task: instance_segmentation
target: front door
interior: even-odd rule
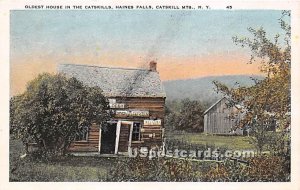
[[[130,146],[131,146],[132,130],[132,122],[122,121],[121,123],[119,137],[118,148],[118,152],[127,152]]]
[[[101,130],[101,148],[100,153],[103,154],[114,154],[115,150],[116,134],[117,123],[109,123],[108,126],[102,129]]]

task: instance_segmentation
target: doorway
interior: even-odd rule
[[[116,135],[117,123],[108,123],[107,127],[103,128],[101,131],[101,148],[100,153],[103,154],[114,154],[115,150]]]
[[[119,137],[118,135],[117,150],[119,152],[124,153],[128,152],[130,147],[131,147],[132,131],[133,122],[129,121],[121,121],[120,124]]]

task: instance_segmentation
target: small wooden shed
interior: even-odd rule
[[[150,148],[163,146],[164,132],[164,124],[165,102],[166,94],[163,87],[158,73],[156,69],[156,62],[152,61],[149,65],[149,69],[140,69],[118,68],[102,67],[85,65],[65,64],[59,65],[58,71],[69,77],[74,77],[81,81],[86,85],[91,86],[99,86],[103,91],[104,96],[106,96],[109,102],[110,109],[116,114],[109,122],[106,130],[102,129],[98,126],[94,125],[88,129],[84,134],[71,144],[69,151],[74,152],[93,152],[103,154],[127,154],[130,148],[141,147],[146,147]]]
[[[204,112],[204,133],[213,134],[238,134],[242,135],[244,133],[243,132],[240,128],[236,129],[236,127],[241,119],[241,115],[239,110],[239,106],[229,106],[229,102],[227,98],[223,97],[215,103]]]

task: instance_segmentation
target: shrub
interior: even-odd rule
[[[167,106],[166,113],[166,117],[165,124],[167,129],[172,130],[177,129],[175,130],[180,130],[194,132],[203,132],[204,126],[203,114],[205,110],[202,102],[194,100],[191,100],[187,98],[188,99],[184,99],[179,102],[174,101],[172,102],[168,102],[169,105]]]
[[[111,181],[194,181],[217,182],[239,182],[270,181],[290,181],[290,171],[286,170],[286,169],[283,157],[269,156],[262,156],[260,157],[256,157],[249,160],[249,165],[237,163],[227,160],[222,163],[218,162],[208,162],[192,161],[188,159],[163,158],[150,160],[147,158],[128,158],[118,162],[115,168],[112,168],[108,180]]]
[[[185,159],[161,158],[155,158],[150,160],[147,158],[135,157],[137,158],[128,158],[118,162],[116,167],[111,170],[108,180],[111,181],[197,181],[199,173],[197,169],[200,165],[189,160]]]
[[[208,181],[231,181],[256,182],[260,181],[269,182],[290,181],[290,171],[286,169],[285,164],[283,157],[271,156],[259,156],[261,157],[256,157],[249,160],[249,166],[241,164],[236,164],[230,161],[227,161],[221,164],[219,164],[210,168],[207,173],[202,173],[201,180]]]
[[[92,87],[86,87],[79,81],[74,78],[67,78],[62,75],[41,74],[35,79],[28,83],[26,91],[22,94],[11,98],[10,105],[10,130],[13,137],[22,140],[25,145],[29,142],[35,142],[39,153],[37,154],[44,154],[44,156],[64,154],[69,145],[76,137],[82,133],[82,129],[91,126],[93,122],[99,125],[104,123],[109,117],[108,104],[100,88]]]

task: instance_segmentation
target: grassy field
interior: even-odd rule
[[[11,140],[10,145],[10,181],[72,181],[106,181],[108,172],[109,172],[111,167],[118,161],[117,158],[91,157],[78,157],[70,156],[57,160],[52,160],[51,162],[41,161],[37,161],[31,160],[26,157],[22,159],[20,157],[24,152],[22,144],[18,141]]]
[[[16,140],[11,140],[10,145],[10,181],[85,181],[107,181],[112,168],[119,162],[123,162],[125,158],[105,157],[81,157],[69,156],[56,160],[48,161],[50,162],[33,160],[26,157],[22,159],[20,156],[25,153],[21,142]],[[235,137],[213,136],[208,136],[197,134],[186,133],[184,134],[173,134],[171,138],[178,139],[183,139],[194,144],[214,144],[217,146],[226,146],[232,148],[240,148],[242,149],[251,147],[244,141],[244,137]]]
[[[12,140],[10,143],[10,181],[82,181],[107,181],[112,168],[118,163],[122,162],[126,158],[88,157],[82,157],[68,156],[57,160],[47,161],[39,161],[30,159],[26,157],[22,159],[20,156],[25,153],[22,145],[20,141]],[[226,149],[238,150],[247,149],[253,149],[254,147],[247,142],[247,137],[239,136],[216,136],[193,133],[172,133],[167,136],[167,138],[182,140],[195,145],[213,145],[217,147],[226,147]]]
[[[10,173],[9,181],[14,182],[19,181],[28,182],[32,181],[45,182],[88,182],[111,181],[205,181],[290,181],[290,172],[288,168],[288,162],[279,157],[273,156],[258,157],[253,160],[249,160],[249,166],[228,161],[225,162],[213,160],[197,160],[174,158],[169,158],[151,159],[146,158],[106,157],[81,157],[69,156],[52,159],[48,161],[37,159],[27,156],[24,158],[19,158],[24,152],[22,144],[18,141],[10,140]],[[186,134],[172,134],[172,139],[183,139],[194,144],[203,145],[207,144],[226,147],[230,149],[248,149],[253,148],[247,142],[246,137],[230,136],[209,136],[198,134],[184,133]]]
[[[208,135],[201,133],[186,133],[172,132],[174,133],[169,133],[166,138],[169,138],[186,141],[192,144],[196,144],[200,145],[200,144],[204,145],[208,144],[210,145],[214,145],[217,147],[227,147],[228,149],[235,150],[243,150],[256,149],[253,145],[249,143],[249,137],[243,136],[224,136]]]
[[[62,157],[56,160],[46,161],[41,161],[33,159],[29,157],[21,158],[20,157],[24,152],[22,144],[19,141],[13,140],[10,143],[10,176],[9,178],[10,182],[35,182],[90,182],[113,181],[150,181],[167,180],[152,174],[161,167],[155,164],[163,164],[164,160],[158,163],[157,160],[152,162],[144,162],[141,160],[135,158],[117,157],[83,157],[70,156]],[[186,168],[184,160],[175,160],[177,165],[174,169],[178,168],[181,173],[183,169],[188,169],[189,173],[200,168],[205,170],[209,169],[209,166],[214,166],[218,163],[212,161],[196,162],[192,164],[197,164],[197,168],[190,167]],[[176,180],[169,176],[168,180]],[[193,180],[188,178],[186,180],[188,181]],[[170,171],[168,174],[173,175]],[[175,164],[175,161],[170,163]],[[137,165],[132,163],[138,163]]]
[[[106,163],[108,162],[102,158],[96,161],[100,164],[92,166],[87,163],[95,163],[95,160],[91,160],[88,158],[69,158],[68,161],[59,161],[59,163],[51,162],[46,163],[30,162],[32,163],[26,162],[22,163],[16,170],[15,172],[11,172],[10,181],[62,181],[66,182],[71,181],[102,181],[106,181],[108,169]],[[80,163],[86,163],[85,166]]]

